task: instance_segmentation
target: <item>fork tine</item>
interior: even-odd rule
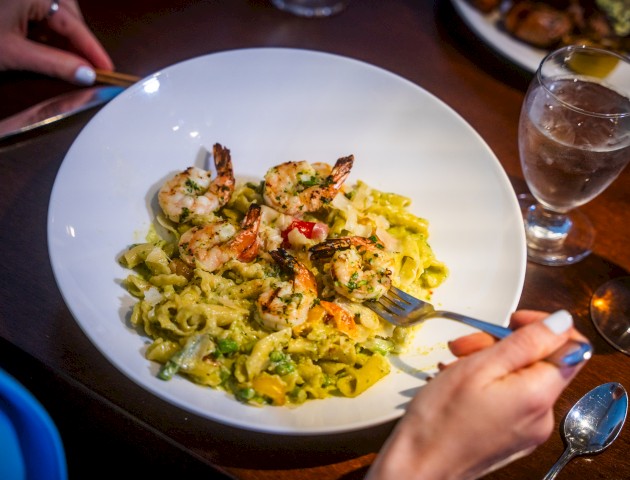
[[[405,293],[392,287],[386,294],[382,296],[375,302],[368,302],[368,307],[378,315],[387,321],[396,325],[404,324],[403,319],[407,318],[409,313],[413,310],[414,306],[413,302],[409,302],[404,298],[405,296],[414,299]]]
[[[389,290],[388,295],[390,293],[394,294],[411,306],[418,304],[418,299],[407,293],[399,289],[392,285]]]
[[[380,297],[377,302],[381,307],[389,312],[394,315],[404,315],[407,311],[407,304],[394,297],[390,296],[389,293]]]
[[[379,301],[394,313],[403,316],[405,316],[414,310],[418,305],[418,300],[402,291],[394,287],[390,287],[387,293],[380,298]]]
[[[371,310],[379,316],[385,320],[395,325],[400,325],[400,317],[396,313],[392,313],[387,307],[382,304],[380,300],[378,301],[374,301],[366,302],[365,305]]]

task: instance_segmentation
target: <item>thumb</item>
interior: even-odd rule
[[[71,53],[26,39],[17,36],[11,43],[10,52],[5,52],[12,57],[11,65],[13,69],[31,71],[62,79],[69,82],[80,85],[90,85],[94,83],[96,74],[94,70],[85,59]]]

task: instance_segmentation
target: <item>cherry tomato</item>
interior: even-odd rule
[[[281,235],[283,239],[283,246],[290,246],[288,239],[289,233],[294,229],[296,229],[306,237],[311,239],[313,235],[313,230],[316,224],[315,222],[311,222],[298,220],[293,220],[289,227],[282,232]]]

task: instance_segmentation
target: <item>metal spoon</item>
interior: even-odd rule
[[[628,407],[628,395],[622,384],[611,382],[596,387],[581,398],[571,409],[564,420],[563,435],[566,446],[565,451],[543,479],[548,480],[554,479],[563,467],[574,457],[580,455],[591,455],[600,452],[606,448],[616,439],[624,424]]]

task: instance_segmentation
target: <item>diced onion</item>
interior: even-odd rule
[[[378,238],[383,244],[388,251],[393,252],[399,250],[399,241],[385,230],[381,228],[377,228],[375,233]]]
[[[144,300],[153,307],[162,300],[163,296],[161,292],[155,287],[151,287],[144,292]]]

